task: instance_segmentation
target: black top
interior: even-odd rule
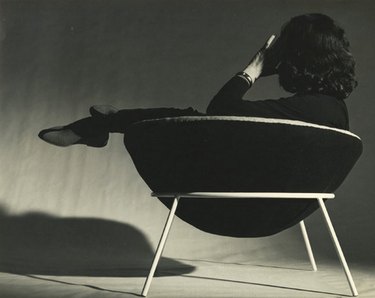
[[[238,76],[235,76],[227,82],[214,97],[207,108],[207,115],[224,115],[247,116],[298,120],[342,129],[349,130],[349,121],[347,108],[344,101],[327,95],[316,93],[298,94],[285,98],[254,101],[243,100],[243,96],[251,86],[245,79]]]

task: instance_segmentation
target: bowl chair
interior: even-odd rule
[[[153,264],[156,269],[158,250],[160,255],[174,215],[198,229],[214,234],[235,237],[262,237],[275,234],[300,223],[306,244],[314,269],[316,268],[303,220],[321,206],[332,237],[336,237],[323,201],[334,197],[333,193],[342,183],[362,153],[362,143],[359,137],[348,131],[300,121],[292,120],[251,117],[225,116],[188,116],[147,120],[135,123],[125,132],[124,143],[140,175],[160,201],[171,210]],[[335,245],[349,282],[353,295],[357,294],[354,284],[337,239]],[[148,288],[145,284],[143,295],[147,295]],[[153,272],[150,273],[147,283],[151,282]]]

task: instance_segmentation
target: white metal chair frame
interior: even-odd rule
[[[287,193],[265,192],[193,192],[191,193],[152,193],[151,196],[156,197],[167,197],[174,198],[165,226],[156,251],[150,271],[144,285],[142,292],[142,296],[146,297],[148,293],[156,268],[163,251],[173,220],[177,207],[180,198],[188,199],[189,198],[215,198],[220,199],[241,198],[248,199],[253,198],[296,199],[316,199],[318,202],[334,245],[347,279],[353,296],[357,296],[358,293],[348,266],[334,229],[323,199],[332,199],[336,196],[332,193]],[[304,222],[305,221],[301,221],[300,226],[307,251],[313,270],[317,272],[317,268]]]

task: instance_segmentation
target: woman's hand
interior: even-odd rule
[[[270,47],[272,43],[275,38],[275,35],[272,35],[267,41],[264,45],[255,55],[251,60],[249,64],[245,69],[244,72],[248,74],[251,78],[253,82],[254,83],[256,79],[262,75],[269,75],[265,71],[265,65],[267,64],[265,61],[266,56],[266,52]]]

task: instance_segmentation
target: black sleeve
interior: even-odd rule
[[[234,76],[225,84],[213,98],[210,102],[207,108],[206,113],[209,115],[222,115],[226,111],[230,110],[230,107],[239,102],[243,100],[241,99],[248,90],[250,86],[246,79],[242,78],[238,76]]]
[[[257,100],[255,101],[243,100],[244,94],[248,91],[251,86],[246,79],[239,76],[234,76],[225,84],[213,98],[209,104],[206,111],[207,115],[223,115],[242,116],[265,117],[278,118],[276,117],[294,119],[295,116],[288,106],[288,104],[283,98],[277,99]]]

